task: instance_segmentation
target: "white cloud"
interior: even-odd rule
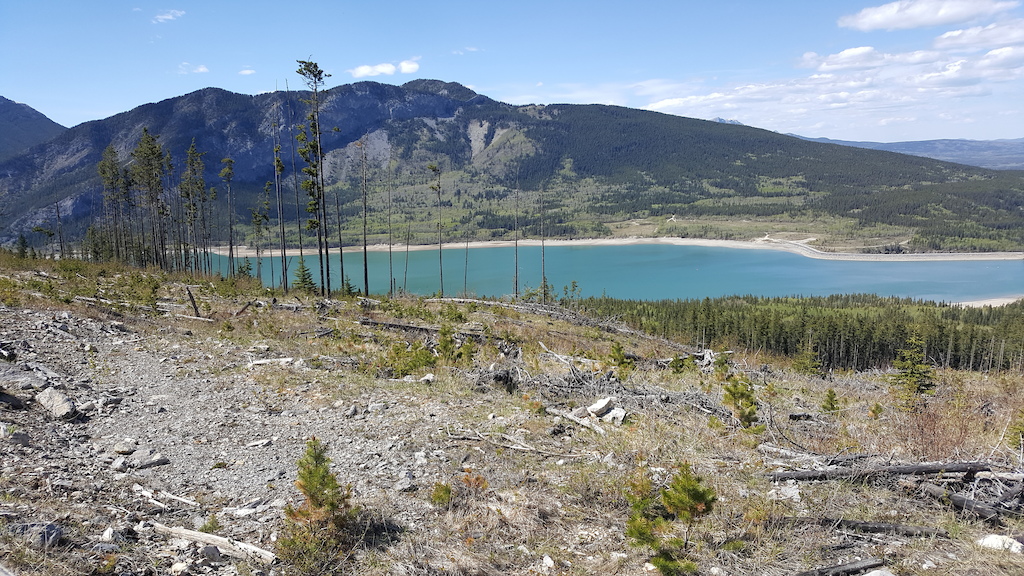
[[[355,78],[369,77],[383,75],[393,75],[396,71],[395,65],[388,63],[382,63],[384,64],[370,65],[362,65],[347,71]]]
[[[244,68],[237,73],[240,75],[251,75],[256,73],[257,72],[253,69],[249,68]]]
[[[1017,44],[1024,44],[1024,19],[1013,19],[1005,21],[994,23],[988,25],[950,31],[943,34],[936,38],[934,44],[936,48],[947,49],[980,49]]]
[[[397,71],[406,74],[414,73],[419,70],[418,57],[400,62],[398,66],[390,63],[384,63],[373,65],[362,65],[346,71],[354,78],[371,77],[383,75],[394,75]]]
[[[178,73],[181,74],[202,73],[206,73],[210,70],[204,65],[193,65],[188,62],[182,62],[178,67]]]
[[[990,0],[960,1],[910,0],[890,3],[848,18],[841,24],[866,30],[909,28],[953,22],[970,24],[941,35],[901,35],[899,51],[890,47],[878,36],[876,45],[853,46],[833,53],[807,52],[796,58],[789,77],[757,83],[726,83],[712,77],[681,80],[654,78],[634,83],[572,84],[535,83],[495,95],[502,101],[521,103],[597,103],[618,104],[695,118],[735,117],[746,124],[789,133],[847,139],[890,141],[935,138],[1019,138],[1024,116],[1016,102],[1024,88],[1024,19],[1005,12],[1024,3]],[[1000,119],[993,119],[1008,110],[1015,111]],[[890,9],[891,14],[876,11]]]
[[[167,10],[156,15],[152,20],[153,23],[161,23],[175,20],[185,15],[185,12],[181,10]]]
[[[968,22],[1015,8],[1021,3],[1017,1],[978,0],[900,0],[879,6],[866,8],[855,14],[841,17],[838,22],[839,26],[863,31],[908,29]]]
[[[985,54],[978,63],[979,68],[1009,70],[1020,74],[1024,65],[1024,47],[1018,46],[1012,47],[1005,47],[992,50]]]

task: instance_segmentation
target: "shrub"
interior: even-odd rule
[[[1006,440],[1007,445],[1014,450],[1020,450],[1024,444],[1024,411],[1018,411],[1007,429]]]
[[[610,355],[610,363],[616,366],[619,370],[619,377],[624,379],[635,366],[635,362],[632,357],[627,356],[621,344],[617,342],[614,342],[611,348]]]
[[[393,376],[399,378],[412,373],[422,368],[433,366],[437,363],[437,357],[421,342],[415,342],[409,346],[399,342],[393,345],[383,362],[386,367],[390,367]]]
[[[676,356],[669,362],[669,367],[674,374],[682,374],[688,372],[696,372],[698,368],[695,358],[692,356],[688,356],[684,357]]]
[[[440,507],[449,507],[453,499],[453,491],[451,485],[446,483],[435,483],[429,498],[430,502],[434,505]]]
[[[296,486],[306,500],[297,508],[290,505],[285,508],[285,523],[276,547],[277,554],[284,564],[286,573],[305,576],[317,576],[339,573],[350,560],[355,546],[358,542],[357,519],[358,510],[350,503],[351,487],[341,488],[335,475],[330,470],[330,458],[326,455],[328,446],[314,437],[307,444],[305,455],[297,462],[298,474]]]

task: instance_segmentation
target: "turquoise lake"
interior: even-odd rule
[[[799,296],[864,293],[948,302],[961,302],[1024,294],[1024,260],[990,261],[877,262],[814,259],[779,250],[642,244],[623,246],[550,246],[545,249],[546,276],[558,295],[575,280],[582,296],[607,296],[626,299],[691,299],[732,295]],[[513,247],[483,247],[468,250],[460,248],[447,248],[443,251],[444,295],[504,296],[513,293],[515,252]],[[423,295],[438,293],[438,250],[415,250],[407,253],[397,248],[392,255],[396,288]],[[533,246],[519,248],[519,292],[541,285],[541,248]],[[378,295],[388,292],[388,251],[371,251],[368,256],[370,292]],[[345,272],[354,287],[363,288],[362,252],[344,254]],[[270,273],[271,258],[263,258],[262,273],[265,284],[277,283]],[[319,281],[316,254],[306,255],[306,263]],[[332,254],[332,288],[337,288],[338,255]],[[272,260],[275,276],[280,277],[280,256]],[[292,272],[298,255],[289,254]],[[218,259],[226,266],[226,256]]]

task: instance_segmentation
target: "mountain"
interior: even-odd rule
[[[13,157],[26,151],[35,145],[49,140],[67,129],[27,105],[15,102],[0,96],[0,161]]]
[[[1008,170],[1024,170],[1024,138],[981,141],[976,140],[948,139],[884,143],[874,142],[833,140],[825,138],[804,138],[810,141],[901,153],[993,169]]]
[[[1024,245],[1024,178],[1017,172],[1000,172],[896,153],[814,142],[757,128],[604,105],[509,105],[489,98],[459,84],[434,80],[417,80],[398,86],[363,81],[321,92],[321,122],[329,191],[348,233],[354,235],[362,212],[359,177],[364,150],[372,191],[369,234],[386,234],[384,188],[389,188],[414,240],[436,230],[436,204],[427,181],[428,165],[439,165],[444,177],[442,207],[451,237],[485,239],[511,237],[513,225],[529,236],[597,236],[609,234],[608,224],[637,218],[678,216],[703,223],[693,229],[664,228],[663,235],[722,234],[707,222],[721,219],[805,222],[824,216],[849,219],[862,228],[884,227],[916,230],[922,245],[934,249],[999,249]],[[111,144],[126,164],[145,127],[171,156],[175,167],[165,200],[173,208],[186,150],[192,142],[205,154],[206,186],[219,186],[220,158],[233,158],[236,221],[247,223],[266,182],[274,180],[273,150],[278,137],[286,167],[284,220],[297,237],[295,214],[306,202],[291,193],[294,173],[303,165],[292,163],[296,126],[305,121],[307,92],[277,92],[252,96],[208,88],[74,127],[0,164],[0,198],[8,212],[0,242],[8,242],[37,226],[53,226],[58,208],[68,237],[77,237],[102,214],[102,185],[96,170],[104,149]]]

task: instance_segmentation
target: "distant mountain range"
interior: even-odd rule
[[[937,159],[952,162],[1000,170],[1024,170],[1024,138],[982,141],[976,140],[947,139],[885,143],[835,140],[824,138],[804,138],[811,141],[894,152]]]
[[[519,223],[526,233],[571,236],[593,236],[609,233],[604,223],[640,217],[677,215],[694,218],[783,218],[820,213],[854,218],[866,225],[895,224],[941,235],[967,219],[973,223],[968,236],[989,236],[988,249],[1006,241],[1023,243],[1024,179],[1018,172],[1001,172],[891,152],[812,141],[725,121],[707,121],[627,108],[598,105],[509,105],[489,98],[459,84],[434,80],[418,80],[399,86],[368,82],[337,86],[322,93],[321,123],[329,186],[337,195],[341,219],[354,223],[361,212],[358,178],[362,150],[379,190],[388,179],[407,219],[426,219],[431,207],[427,165],[436,164],[444,171],[449,232],[458,237],[501,238],[512,234],[512,190],[522,190],[525,207]],[[251,96],[209,88],[66,129],[50,126],[54,134],[31,145],[26,137],[0,165],[1,242],[8,242],[36,226],[52,225],[58,205],[68,235],[80,235],[102,212],[102,185],[96,170],[104,149],[112,145],[125,164],[145,128],[158,137],[174,164],[166,199],[173,203],[187,148],[194,141],[205,157],[207,185],[219,185],[220,158],[234,159],[237,221],[246,221],[266,182],[274,180],[273,148],[279,140],[287,168],[285,180],[290,191],[295,127],[305,121],[307,92],[277,92]],[[0,134],[25,123],[8,114],[0,116]],[[292,226],[297,202],[293,198],[281,213]],[[384,210],[379,192],[370,203],[371,214]]]

